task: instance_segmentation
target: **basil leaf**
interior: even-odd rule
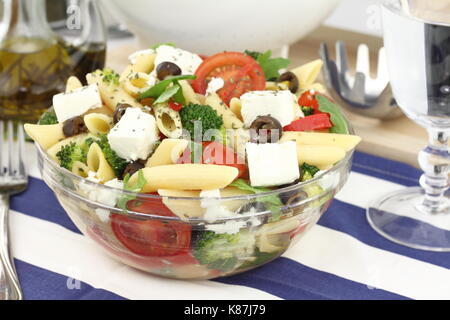
[[[284,69],[288,67],[290,63],[290,59],[278,58],[271,58],[272,52],[273,51],[269,50],[264,53],[260,53],[246,50],[245,53],[250,56],[254,58],[262,68],[266,78],[266,80],[270,80],[278,78],[280,74],[279,70]]]
[[[123,183],[124,183],[123,190],[137,193],[142,191],[147,182],[144,175],[142,170],[141,169],[138,173],[138,178],[137,182],[133,185],[129,185],[129,181],[131,177],[128,173],[125,177],[124,176]],[[127,207],[127,203],[132,200],[136,199],[136,195],[133,195],[123,194],[117,202],[117,207],[123,210],[126,212],[128,208]]]
[[[159,47],[163,45],[174,47],[175,47],[175,44],[173,43],[168,42],[166,43],[160,43],[153,45],[155,46],[153,46],[149,48],[155,50]]]
[[[173,86],[168,88],[159,96],[157,100],[154,101],[154,104],[164,103],[174,96],[175,94],[181,90],[181,88],[178,84],[174,84]]]
[[[319,104],[319,110],[330,114],[330,119],[334,127],[330,128],[330,133],[345,134],[349,133],[347,122],[345,118],[340,110],[338,106],[325,97],[317,93],[316,98]]]
[[[230,186],[235,187],[242,190],[251,192],[256,194],[266,192],[272,191],[271,189],[259,187],[254,187],[250,186],[247,182],[242,179],[238,179],[236,180],[230,184]],[[280,199],[277,195],[268,195],[270,196],[265,196],[259,199],[260,202],[263,202],[269,205],[271,210],[274,211],[274,210],[279,211],[279,207],[283,205]],[[276,205],[277,209],[274,208]]]
[[[185,98],[183,94],[183,90],[182,90],[181,86],[178,81],[175,81],[174,84],[180,86],[180,90],[177,91],[173,96],[173,100],[177,103],[184,105],[186,104]]]
[[[161,81],[149,89],[138,96],[138,99],[151,98],[158,98],[166,89],[171,83],[174,83],[179,80],[191,79],[195,79],[197,77],[193,75],[180,75],[178,76],[173,76]]]

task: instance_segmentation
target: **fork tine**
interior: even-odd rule
[[[4,148],[4,122],[0,120],[0,176],[3,176],[4,170],[3,164]]]
[[[18,140],[19,154],[18,152],[19,158],[18,156],[19,166],[18,175],[22,177],[27,175],[27,173],[25,161],[25,137],[24,132],[23,125],[20,121],[18,124],[18,134],[17,138]]]
[[[348,61],[346,49],[345,45],[343,41],[337,41],[336,44],[336,62],[339,72],[343,74],[348,72]]]
[[[366,44],[362,44],[358,46],[357,57],[356,68],[356,72],[360,72],[366,76],[366,78],[370,77],[370,55],[368,46]]]
[[[322,60],[326,63],[328,63],[329,59],[329,53],[327,44],[324,42],[323,41],[320,45],[319,53]]]
[[[377,78],[380,82],[385,83],[389,82],[389,78],[387,62],[386,54],[384,46],[379,50],[378,63]]]
[[[7,131],[8,149],[7,160],[8,166],[7,164],[8,171],[8,173],[11,177],[13,174],[13,168],[14,164],[13,160],[14,154],[14,145],[13,147],[14,139],[13,121],[8,121],[7,124]]]

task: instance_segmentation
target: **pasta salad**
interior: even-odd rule
[[[147,203],[124,197],[112,200],[111,205],[124,210],[178,217],[185,221],[194,218],[210,220],[255,212],[255,204],[241,206],[233,211],[206,200],[260,193],[296,185],[311,179],[331,168],[346,157],[360,141],[359,136],[351,135],[345,119],[338,108],[326,95],[323,86],[316,81],[323,63],[317,60],[287,71],[289,60],[280,58],[273,58],[270,52],[223,52],[207,57],[186,51],[169,44],[161,44],[148,49],[135,52],[129,58],[129,65],[119,74],[110,69],[98,70],[86,75],[86,79],[68,78],[65,92],[54,96],[52,109],[43,114],[38,124],[25,124],[26,133],[58,164],[74,174],[93,182],[124,190],[170,197],[202,197],[201,209],[182,210],[168,201],[160,200]],[[111,224],[114,234],[124,246],[134,253],[146,256],[171,256],[177,250],[148,245],[143,249],[142,244],[126,236],[119,226],[128,216],[107,214],[99,219]],[[274,212],[294,199],[284,199],[274,196],[263,203],[264,208]],[[239,233],[240,225],[210,230],[208,237],[223,240],[220,235]],[[180,246],[189,246],[191,235],[187,228],[176,228]],[[320,185],[308,191],[307,198],[320,192]]]

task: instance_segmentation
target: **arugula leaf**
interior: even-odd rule
[[[181,88],[178,84],[174,84],[174,85],[168,88],[159,96],[157,100],[154,101],[154,104],[164,103],[174,96],[175,94],[181,90]]]
[[[164,43],[160,43],[153,45],[155,46],[153,46],[149,48],[155,50],[159,47],[163,45],[174,47],[176,47],[174,43],[168,42]]]
[[[157,98],[162,94],[170,84],[175,83],[176,81],[188,79],[194,79],[197,77],[193,75],[180,75],[178,76],[172,76],[161,81],[149,89],[138,96],[138,99],[151,98]]]
[[[288,67],[290,63],[290,59],[278,58],[271,58],[272,52],[273,51],[269,50],[264,53],[260,53],[246,50],[245,53],[252,57],[256,60],[263,70],[266,78],[266,80],[272,80],[278,78],[280,75],[279,69],[280,70]]]
[[[330,129],[330,133],[345,134],[349,133],[347,122],[343,115],[338,106],[325,97],[317,93],[316,98],[319,104],[319,110],[330,114],[330,119],[333,125]]]
[[[241,179],[236,180],[230,184],[230,186],[235,187],[242,190],[251,192],[256,194],[266,192],[272,191],[271,189],[260,187],[253,187],[248,184],[245,180]],[[268,195],[270,196],[265,196],[260,199],[259,201],[267,204],[272,207],[269,209],[273,210],[276,205],[277,208],[276,212],[277,211],[279,211],[279,207],[283,206],[283,205],[280,199],[277,195]]]
[[[130,185],[129,181],[131,177],[129,173],[124,177],[123,184],[124,182],[123,190],[137,193],[141,192],[143,188],[146,184],[147,182],[141,169],[139,172],[138,170],[138,178],[136,183],[132,185]],[[117,202],[117,207],[123,210],[126,212],[128,208],[127,207],[127,203],[132,200],[136,199],[136,195],[123,194]]]

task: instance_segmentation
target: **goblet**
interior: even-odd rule
[[[373,202],[367,209],[367,219],[375,230],[388,239],[413,248],[436,251],[450,251],[450,202],[446,194],[449,188],[450,155],[448,151],[448,143],[450,135],[450,0],[392,0],[382,3],[382,11],[384,38],[391,84],[395,98],[405,114],[429,132],[429,143],[419,154],[418,160],[421,168],[424,172],[420,179],[420,187],[406,188],[397,192],[388,194]]]

